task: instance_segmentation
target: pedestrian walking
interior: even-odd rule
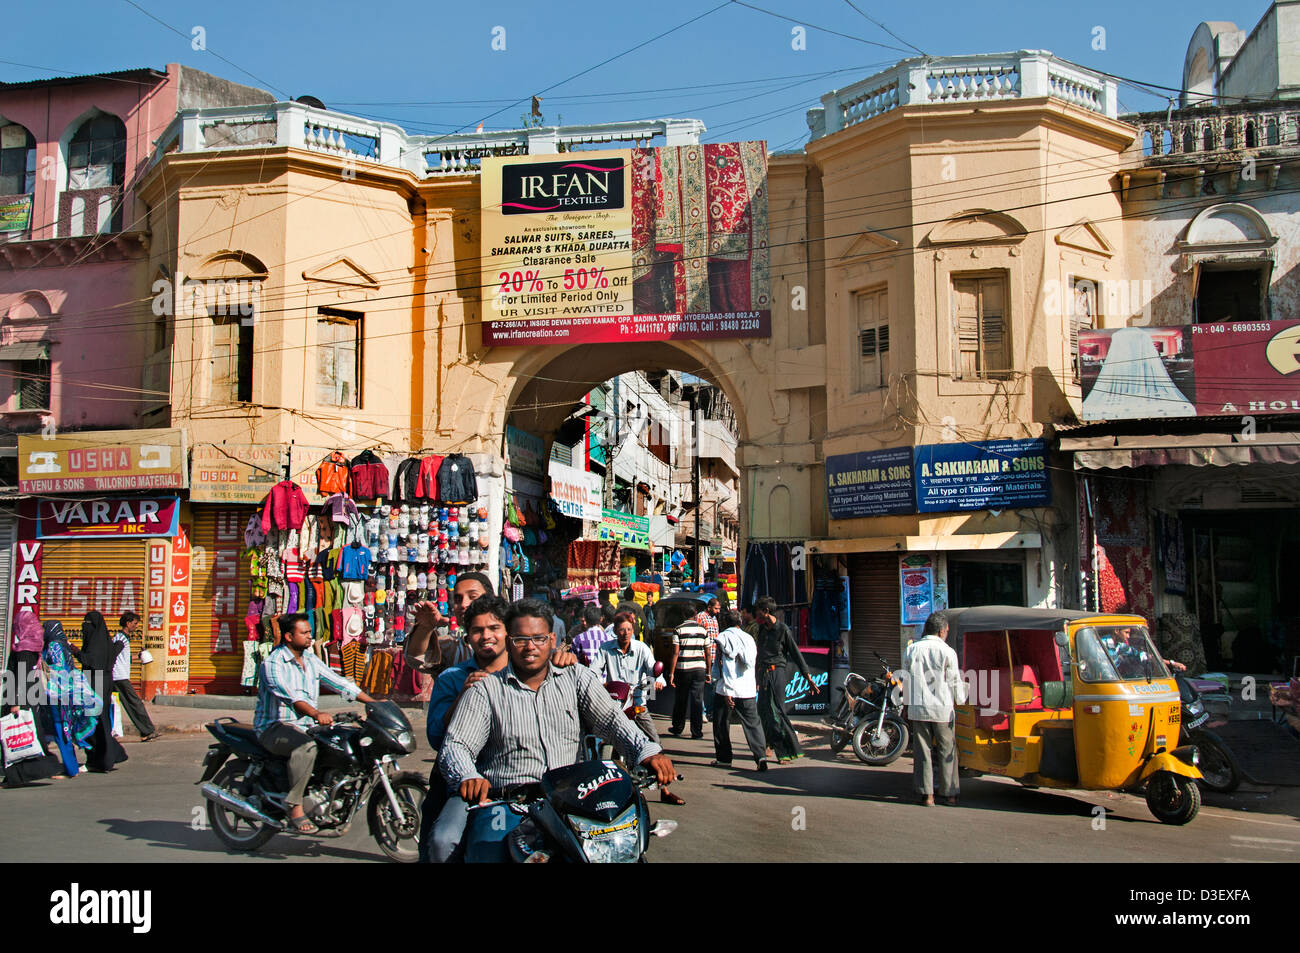
[[[598,606],[593,604],[585,607],[582,614],[583,630],[572,638],[572,649],[585,666],[595,666],[601,646],[609,640],[602,623],[602,609]]]
[[[729,732],[732,717],[740,722],[749,748],[759,771],[767,770],[765,755],[766,743],[757,706],[757,686],[756,677],[757,647],[755,641],[741,626],[738,613],[728,610],[721,614],[719,624],[723,627],[717,640],[714,670],[715,697],[713,727],[715,754],[714,766],[729,768],[732,764],[732,746]]]
[[[93,772],[107,772],[115,769],[115,764],[129,760],[125,750],[111,734],[112,705],[111,700],[111,675],[114,662],[121,649],[120,643],[113,643],[102,615],[93,609],[84,616],[82,627],[82,649],[74,653],[103,705],[97,721],[91,747],[86,760],[86,769]]]
[[[959,791],[958,770],[954,736],[955,705],[966,703],[966,694],[956,653],[946,642],[949,629],[947,613],[941,610],[931,614],[925,622],[922,638],[910,644],[904,653],[903,666],[907,681],[907,710],[913,739],[913,785],[920,804],[933,807],[935,790],[932,756],[939,769],[938,794],[950,805],[956,805]]]
[[[718,598],[711,598],[704,609],[694,617],[694,621],[704,627],[709,637],[709,641],[706,658],[708,676],[703,690],[703,707],[705,720],[711,720],[713,712],[713,699],[714,691],[713,678],[716,643],[719,633],[718,617],[721,610]]]
[[[74,651],[68,642],[61,621],[51,620],[43,624],[44,647],[41,658],[47,672],[46,687],[48,725],[63,762],[65,773],[74,778],[79,772],[77,748],[90,749],[93,745],[100,709],[100,701],[85,673],[73,667]]]
[[[689,711],[692,739],[703,739],[703,689],[709,674],[708,652],[709,638],[705,627],[693,621],[680,624],[672,633],[673,654],[669,664],[668,684],[675,689],[674,705],[669,733],[677,737],[683,733]]]
[[[784,710],[786,680],[791,666],[796,667],[808,681],[813,695],[820,693],[788,626],[776,618],[776,601],[770,596],[762,596],[755,603],[754,614],[758,624],[756,639],[758,708],[766,741],[780,764],[804,757],[794,728]]]
[[[40,660],[44,642],[41,624],[30,607],[20,610],[14,622],[11,645],[6,667],[9,678],[4,681],[3,711],[11,715],[18,715],[23,709],[32,713],[41,754],[13,764],[3,769],[3,784],[7,789],[66,774],[58,756],[49,753],[50,723],[36,697],[40,689]],[[72,774],[76,772],[75,755]]]
[[[120,615],[118,632],[113,637],[114,642],[120,644],[121,648],[113,664],[112,675],[114,689],[126,714],[132,721],[144,742],[151,742],[161,735],[148,715],[144,704],[135,691],[130,679],[131,657],[132,653],[131,640],[139,637],[142,629],[142,619],[136,612],[128,611]]]

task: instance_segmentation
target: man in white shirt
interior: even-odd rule
[[[713,716],[713,729],[716,759],[711,764],[720,767],[730,767],[732,763],[732,748],[729,730],[732,717],[740,721],[749,748],[759,771],[768,770],[765,756],[766,742],[756,702],[757,691],[756,674],[757,647],[753,638],[741,628],[739,614],[728,609],[719,616],[721,630],[716,639],[716,652],[713,664],[713,677],[715,688],[715,700]]]
[[[922,805],[934,806],[934,784],[931,748],[939,768],[939,794],[950,805],[956,805],[959,791],[957,758],[954,737],[955,705],[965,704],[966,694],[955,651],[946,644],[949,627],[947,613],[943,610],[932,613],[926,620],[921,639],[910,644],[904,654],[903,665],[907,681],[907,710],[912,732],[914,789]]]
[[[132,651],[131,640],[139,637],[143,626],[141,618],[136,612],[127,611],[119,618],[119,630],[112,640],[122,644],[122,649],[114,660],[111,676],[122,707],[140,733],[141,741],[148,742],[155,740],[160,734],[148,714],[144,704],[135,691],[130,679]]]

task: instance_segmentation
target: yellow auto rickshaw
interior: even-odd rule
[[[960,767],[974,773],[1007,776],[1028,786],[1096,790],[1144,791],[1149,809],[1160,822],[1179,825],[1189,823],[1200,808],[1196,747],[1179,745],[1180,697],[1175,681],[1152,644],[1145,620],[1137,616],[1097,614],[1082,611],[991,606],[950,610],[949,644],[957,651],[967,683],[968,703],[957,707],[955,732]]]

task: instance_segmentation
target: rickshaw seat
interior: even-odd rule
[[[1028,687],[1030,691],[1029,700],[1020,702],[1015,706],[1019,710],[1043,710],[1043,703],[1042,690],[1036,674],[1032,667],[1025,665],[1021,665],[1012,667],[1012,689]]]
[[[1013,709],[1024,711],[1038,711],[1043,710],[1042,690],[1033,668],[1027,665],[1014,665],[1010,669],[1011,678],[1008,682],[1004,671],[999,671],[998,692],[998,705],[999,711],[987,714],[977,713],[975,719],[977,727],[992,731],[1005,730],[1010,726],[1009,714]],[[1014,689],[1030,689],[1029,700],[1016,703]]]

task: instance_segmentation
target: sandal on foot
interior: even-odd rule
[[[314,834],[319,832],[319,828],[308,818],[305,815],[297,818],[289,817],[287,821],[292,832],[300,834]]]
[[[684,799],[672,792],[667,790],[661,790],[661,802],[676,805],[684,805],[685,803]]]

